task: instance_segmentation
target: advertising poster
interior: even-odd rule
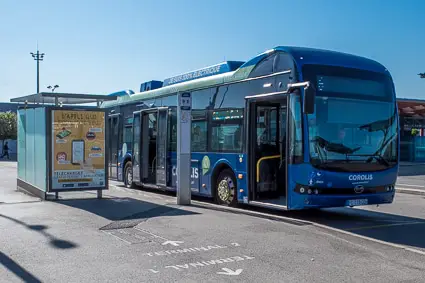
[[[68,189],[101,188],[106,185],[105,150],[105,113],[96,111],[52,110],[52,172],[52,190]]]

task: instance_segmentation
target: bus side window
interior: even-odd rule
[[[126,148],[128,149],[132,149],[132,125],[127,125],[124,127],[123,140],[123,144],[126,144]],[[126,153],[127,152],[122,152],[122,155],[125,155]],[[124,146],[123,147],[124,149]]]
[[[289,161],[294,164],[298,163],[302,163],[303,159],[303,153],[302,130],[302,124],[301,120],[302,118],[300,98],[296,93],[292,93],[290,97],[289,132],[288,130],[289,138]]]
[[[240,152],[242,147],[241,138],[242,129],[241,123],[233,123],[231,124],[216,124],[212,126],[212,135],[211,148],[213,152]]]
[[[273,72],[274,58],[275,60],[276,54],[272,54],[261,61],[251,72],[249,76],[251,78],[263,76],[272,74]]]
[[[294,68],[294,64],[293,60],[289,54],[283,52],[279,52],[275,58],[274,63],[273,73],[287,71],[289,70],[293,70]]]
[[[169,131],[169,138],[168,136],[169,144],[169,151],[176,152],[177,150],[177,119],[176,108],[174,107],[169,110],[169,123],[168,127]]]
[[[192,139],[191,144],[192,148],[191,151],[194,152],[205,152],[207,148],[207,122],[205,121],[193,121],[192,124],[192,135],[191,139]]]

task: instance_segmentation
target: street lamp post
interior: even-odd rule
[[[58,86],[60,85],[56,85],[52,86],[51,85],[47,86],[47,88],[52,90],[53,93],[55,89],[60,87]]]
[[[31,54],[35,61],[36,60],[37,62],[37,93],[39,93],[39,62],[44,60],[43,59],[45,54],[44,53],[40,53],[38,49],[37,48],[37,52],[35,54],[31,52],[30,54]]]

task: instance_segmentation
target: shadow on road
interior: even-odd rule
[[[49,242],[52,247],[60,249],[68,249],[77,247],[77,245],[71,242],[64,240],[59,239],[52,235],[47,232],[46,231],[48,227],[44,225],[29,225],[24,222],[8,216],[1,214],[0,213],[0,217],[7,219],[15,223],[23,226],[30,230],[40,233],[40,234],[49,239]]]
[[[23,281],[26,282],[32,282],[36,283],[41,282],[39,283],[43,282],[40,280],[25,269],[13,260],[6,255],[0,251],[0,263],[7,269],[13,273]]]
[[[257,208],[253,208],[257,211],[265,212],[291,218],[295,220],[301,220],[308,221],[326,226],[332,228],[343,230],[354,234],[364,236],[378,240],[395,244],[419,248],[425,251],[425,219],[404,216],[366,210],[353,208],[337,208],[316,210],[294,211],[273,211]],[[252,210],[252,207],[243,207]]]
[[[172,205],[163,205],[131,198],[126,197],[122,198],[89,199],[79,199],[59,200],[58,203],[68,206],[86,211],[112,221],[133,220],[140,222],[146,219],[163,216],[176,216],[193,215],[198,213],[193,212],[180,209]]]

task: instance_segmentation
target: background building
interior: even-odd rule
[[[401,161],[414,162],[425,162],[425,100],[400,98],[397,99],[400,118],[400,157]]]

